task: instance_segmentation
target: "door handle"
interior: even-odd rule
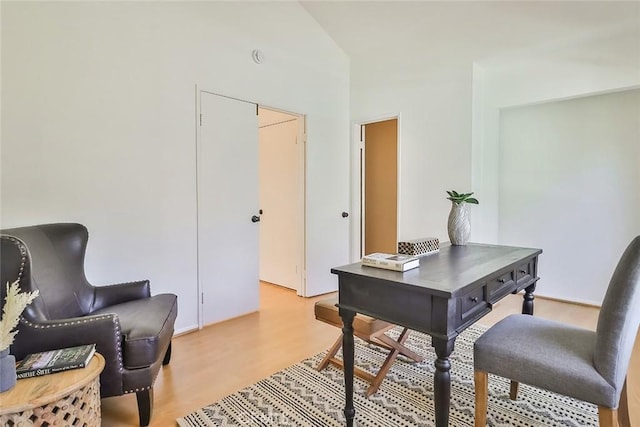
[[[260,217],[256,215],[254,215],[253,217],[252,215],[251,221],[254,223],[260,222]]]
[[[342,212],[341,216],[344,218],[346,218],[350,215],[346,212]]]

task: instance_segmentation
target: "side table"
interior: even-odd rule
[[[92,427],[100,427],[101,421],[100,391],[99,376],[105,365],[105,361],[102,355],[96,353],[87,367],[32,378],[20,379],[13,388],[0,394],[0,425],[39,426],[65,426],[70,425]]]

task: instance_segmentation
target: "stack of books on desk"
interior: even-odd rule
[[[366,266],[379,268],[403,272],[418,267],[420,262],[419,258],[414,256],[401,254],[373,253],[363,257],[361,263]]]

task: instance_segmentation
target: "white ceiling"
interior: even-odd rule
[[[640,49],[640,1],[505,1],[300,1],[303,6],[356,64],[360,61],[428,64],[443,61],[452,62],[487,62],[531,50],[550,49],[556,46],[566,46],[630,31],[637,37]]]

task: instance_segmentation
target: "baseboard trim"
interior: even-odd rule
[[[587,307],[600,309],[602,305],[595,304],[591,302],[576,300],[571,300],[541,295],[534,293],[534,297],[537,299],[542,299],[564,303],[572,304]]]
[[[186,327],[178,329],[179,330],[174,331],[173,337],[176,337],[198,331],[198,326],[196,325],[193,325]]]

